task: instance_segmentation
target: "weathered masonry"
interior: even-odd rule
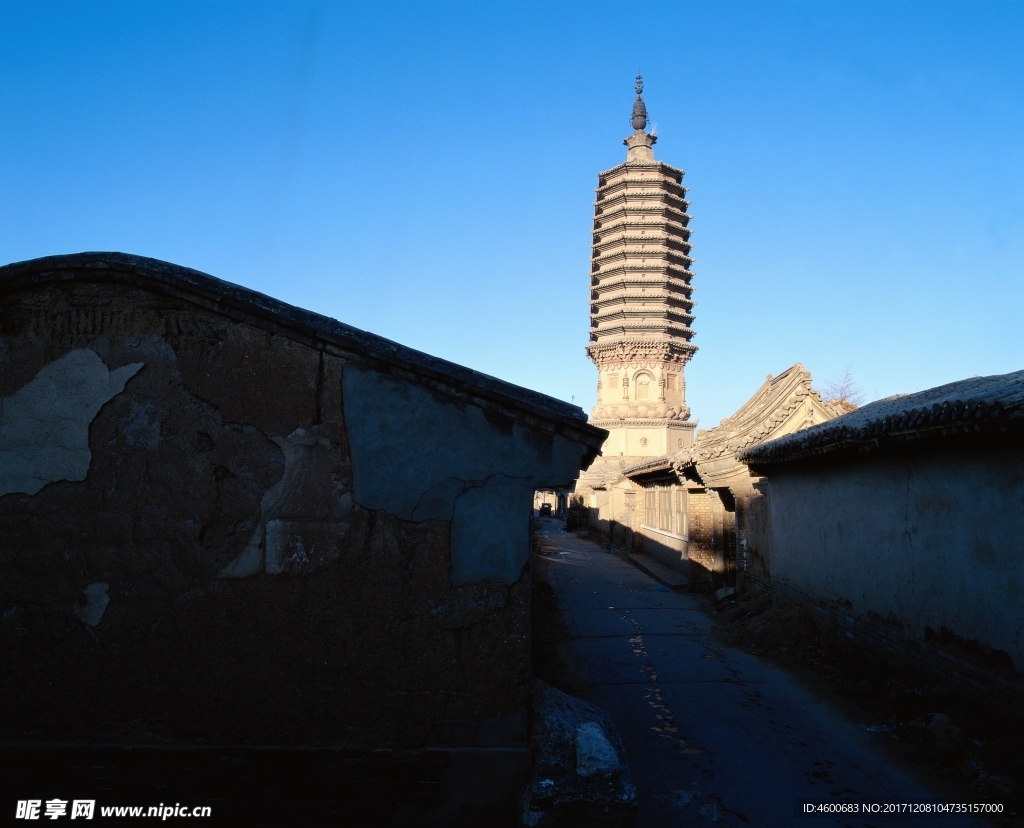
[[[1024,658],[1024,370],[1009,374],[968,379],[925,391],[879,400],[825,424],[739,451],[739,458],[763,478],[748,514],[747,540],[763,565],[762,574],[780,595],[810,604],[846,638],[867,646],[974,697],[1001,703],[1019,714],[1024,696],[1021,674]]]
[[[0,466],[1,740],[112,744],[330,746],[379,757],[381,751],[428,752],[444,761],[448,810],[486,806],[515,793],[529,767],[526,714],[530,675],[528,522],[535,489],[565,487],[592,461],[607,433],[588,424],[581,409],[508,384],[186,268],[124,254],[78,254],[0,267]],[[470,775],[488,784],[458,787]]]

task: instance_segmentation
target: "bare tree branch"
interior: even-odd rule
[[[821,393],[823,401],[836,404],[849,412],[861,406],[865,398],[864,392],[854,378],[852,370],[852,364],[849,364],[838,377],[825,383],[822,388]]]

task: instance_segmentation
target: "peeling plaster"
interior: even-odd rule
[[[578,476],[584,447],[561,436],[536,431],[509,417],[437,394],[421,386],[348,363],[343,374],[345,418],[351,454],[355,502],[367,509],[385,511],[404,520],[423,521],[437,520],[452,521],[451,577],[454,584],[498,578],[509,584],[517,582],[529,560],[528,524],[534,489],[568,485]]]
[[[94,627],[99,624],[110,601],[109,594],[109,583],[95,582],[86,586],[83,590],[86,602],[75,606],[75,614],[87,626]]]
[[[485,485],[468,489],[455,500],[451,540],[451,579],[454,584],[462,584],[497,576],[509,585],[520,578],[529,558],[529,519],[534,491],[531,486],[499,477],[487,481]]]
[[[0,496],[15,492],[34,495],[49,483],[64,480],[85,481],[92,458],[88,442],[90,425],[104,404],[123,391],[127,381],[143,367],[143,362],[126,365],[111,372],[95,352],[88,349],[77,349],[42,368],[34,379],[10,396],[0,399]]]
[[[259,522],[242,552],[220,572],[221,577],[237,578],[256,574],[264,570],[271,575],[293,569],[311,569],[330,558],[329,550],[337,550],[336,540],[347,531],[348,523],[344,518],[352,511],[351,493],[335,491],[336,482],[331,478],[332,444],[321,435],[319,425],[307,429],[297,428],[286,438],[272,437],[284,455],[285,468],[281,479],[265,492],[261,501]],[[314,492],[322,497],[311,497]]]

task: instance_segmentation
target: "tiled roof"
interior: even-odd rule
[[[581,473],[579,480],[579,485],[595,489],[603,489],[623,478],[622,469],[619,464],[606,460],[603,462],[595,463],[587,470]]]
[[[993,433],[1024,429],[1024,370],[1008,374],[970,378],[912,394],[898,395],[874,402],[830,421],[784,437],[744,449],[737,454],[740,460],[752,466],[765,466],[834,453],[864,453],[887,445],[956,434]]]
[[[624,474],[631,478],[670,470],[674,470],[678,477],[682,478],[686,469],[694,467],[705,482],[723,474],[722,468],[712,469],[709,464],[724,459],[738,465],[735,459],[741,449],[760,443],[781,428],[793,425],[792,418],[806,409],[805,403],[810,403],[811,408],[818,411],[818,416],[831,418],[836,412],[833,404],[822,402],[819,393],[813,389],[811,374],[798,363],[776,376],[768,376],[765,382],[751,398],[734,414],[712,429],[697,432],[695,445],[661,457],[643,461],[625,469]]]
[[[634,477],[651,473],[667,471],[673,468],[674,461],[681,455],[690,451],[688,448],[681,452],[674,454],[669,454],[639,462],[626,467],[622,470],[622,476],[629,477]]]

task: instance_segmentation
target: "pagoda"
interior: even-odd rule
[[[594,213],[590,287],[590,342],[586,351],[598,370],[597,404],[592,411],[592,423],[610,432],[602,451],[605,463],[620,466],[644,458],[664,455],[692,445],[695,426],[685,402],[684,367],[697,349],[691,342],[693,315],[690,230],[683,170],[655,160],[653,147],[658,136],[646,130],[648,122],[642,79],[638,74],[631,121],[634,132],[623,141],[628,150],[625,162],[599,174]]]

